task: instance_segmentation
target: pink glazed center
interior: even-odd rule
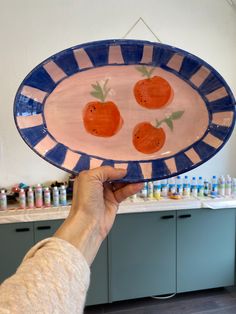
[[[146,109],[138,104],[133,93],[133,89],[136,82],[143,79],[139,71],[137,71],[136,66],[128,65],[130,66],[106,66],[89,70],[75,74],[63,80],[48,97],[44,106],[44,114],[48,132],[59,142],[71,149],[77,151],[102,158],[116,160],[149,160],[169,157],[188,147],[201,138],[207,129],[209,120],[208,113],[205,103],[196,90],[175,75],[160,68],[156,68],[153,75],[161,76],[168,81],[172,88],[174,96],[171,103],[159,109]],[[91,85],[97,82],[104,82],[107,78],[110,90],[107,100],[116,103],[124,122],[122,127],[117,134],[111,137],[98,137],[88,133],[83,124],[83,110],[87,103],[96,100],[91,94],[92,89]],[[166,124],[161,124],[166,136],[166,141],[164,145],[158,152],[151,154],[145,154],[136,150],[132,142],[132,135],[134,127],[138,124],[145,121],[155,125],[156,121],[164,119],[177,111],[184,111],[183,115],[180,119],[173,121],[174,127],[172,132]]]

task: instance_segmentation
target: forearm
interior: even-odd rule
[[[73,246],[69,243],[55,237],[45,240],[39,243],[29,251],[15,274],[3,283],[0,288],[0,313],[83,313],[83,309],[89,282],[90,271],[87,263],[82,254]]]
[[[97,220],[93,220],[90,216],[86,215],[83,211],[77,211],[76,213],[68,217],[55,234],[55,237],[61,238],[61,239],[65,240],[71,244],[81,252],[85,258],[90,267],[94,259],[103,240],[103,238],[101,234],[100,227]]]

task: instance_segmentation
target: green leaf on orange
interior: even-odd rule
[[[172,132],[173,130],[173,123],[171,118],[167,118],[164,120],[167,125],[171,130]]]
[[[184,112],[185,111],[175,111],[177,112],[173,112],[169,118],[173,120],[177,120],[177,119],[181,118]]]

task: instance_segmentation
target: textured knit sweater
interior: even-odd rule
[[[83,313],[86,295],[88,289],[90,277],[90,269],[83,255],[73,246],[69,243],[56,237],[52,237],[44,240],[35,245],[26,255],[21,264],[14,275],[8,279],[4,281],[0,288],[0,314],[8,314],[38,314],[49,314],[53,313],[58,314],[78,314]]]

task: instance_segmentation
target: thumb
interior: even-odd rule
[[[104,166],[90,170],[91,175],[93,176],[103,183],[107,181],[111,181],[121,179],[126,175],[127,171],[127,170],[119,168],[114,168],[110,166]]]

